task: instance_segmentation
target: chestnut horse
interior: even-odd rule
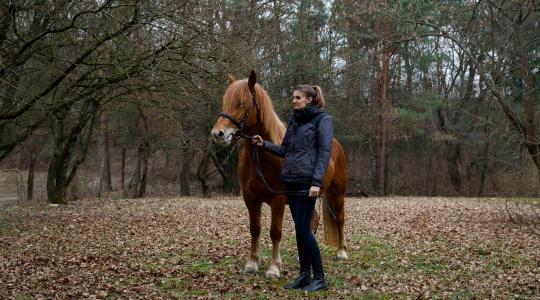
[[[251,243],[249,259],[245,266],[244,270],[249,273],[254,273],[258,271],[261,224],[260,220],[262,203],[267,203],[271,208],[271,223],[270,234],[272,242],[272,259],[270,267],[266,273],[266,277],[279,277],[282,263],[280,252],[280,243],[282,236],[282,223],[286,201],[285,195],[269,191],[264,181],[274,190],[283,190],[284,185],[280,179],[280,173],[282,166],[282,159],[258,148],[258,161],[253,160],[255,154],[251,141],[246,133],[261,135],[265,140],[270,140],[277,144],[281,144],[285,131],[285,127],[275,112],[271,99],[268,94],[256,81],[256,75],[253,70],[248,79],[237,80],[231,75],[227,76],[230,83],[223,97],[223,111],[212,129],[212,137],[215,143],[222,145],[229,145],[241,137],[246,137],[240,156],[238,166],[238,172],[243,198],[249,213],[249,222],[251,237]],[[331,158],[322,191],[322,195],[324,203],[323,216],[325,241],[338,248],[337,259],[347,259],[346,244],[344,232],[344,197],[346,189],[347,173],[347,165],[344,150],[338,141],[334,138]],[[261,172],[264,179],[258,178],[257,171]]]

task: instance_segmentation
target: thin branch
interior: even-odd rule
[[[120,35],[126,31],[133,26],[136,22],[138,18],[138,10],[136,10],[135,14],[131,21],[118,31],[105,37],[92,47],[88,49],[80,56],[68,67],[52,82],[42,92],[35,96],[26,103],[18,110],[14,112],[10,113],[9,112],[2,115],[0,115],[0,120],[10,120],[14,119],[23,114],[31,108],[34,104],[34,103],[48,94],[60,84],[71,73],[88,57],[97,49],[106,42]]]

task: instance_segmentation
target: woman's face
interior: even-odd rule
[[[292,102],[294,111],[295,110],[300,110],[304,108],[310,103],[312,102],[312,98],[310,97],[306,97],[305,93],[300,91],[295,90],[293,93],[293,100]]]

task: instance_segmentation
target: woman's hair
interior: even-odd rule
[[[322,90],[319,86],[303,85],[298,85],[293,89],[296,91],[303,92],[307,97],[311,97],[312,99],[312,103],[320,108],[324,107],[325,105],[325,101],[324,96]]]

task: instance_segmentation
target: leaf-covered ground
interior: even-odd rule
[[[303,297],[326,298],[427,298],[461,299],[478,298],[536,298],[540,296],[540,235],[536,228],[509,222],[503,202],[498,200],[433,198],[346,198],[349,260],[342,262],[334,260],[335,250],[320,243],[330,289],[307,295],[299,291],[284,290],[283,285],[297,275],[294,239],[290,214],[285,215],[282,255],[284,263],[281,280],[267,280],[264,275],[270,259],[269,208],[264,206],[263,234],[260,271],[253,276],[242,272],[248,254],[249,236],[246,210],[241,198],[177,198],[173,199],[110,200],[81,200],[64,207],[32,206],[5,208],[0,211],[0,299],[67,298],[296,298]]]

